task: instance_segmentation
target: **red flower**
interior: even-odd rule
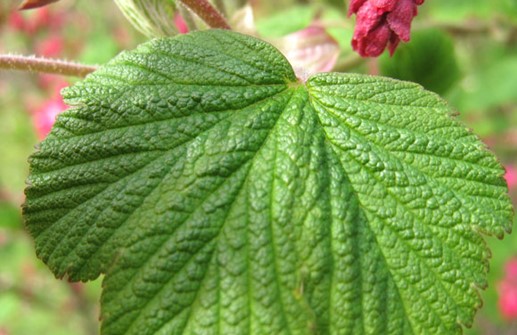
[[[189,29],[185,21],[181,15],[177,14],[174,17],[174,23],[180,34],[185,34],[189,32]]]
[[[409,41],[411,24],[413,17],[417,15],[417,6],[422,4],[425,0],[351,0],[348,14],[351,15],[355,13],[357,16],[357,22],[352,41],[353,48],[363,57],[374,57],[379,56],[387,46],[391,55],[392,55],[397,47],[401,40],[405,42]]]
[[[9,15],[8,20],[8,25],[14,30],[26,33],[32,35],[42,30],[59,31],[64,24],[64,20],[65,16],[63,12],[58,12],[52,11],[47,7],[34,10],[28,13],[16,11]]]
[[[8,18],[8,25],[14,30],[19,31],[23,31],[26,27],[26,22],[24,18],[21,14],[21,13],[15,11],[10,14]]]
[[[44,7],[33,11],[34,13],[32,17],[31,22],[33,26],[33,32],[35,32],[42,29],[46,29],[57,32],[63,27],[64,23],[65,16],[64,12],[52,10],[48,7]]]
[[[37,135],[40,140],[46,137],[50,131],[53,125],[58,114],[62,112],[67,109],[59,92],[64,87],[68,85],[64,82],[60,82],[54,89],[52,97],[41,105],[36,107],[32,109],[32,114],[34,126],[35,126]]]
[[[37,133],[39,139],[42,139],[46,137],[50,131],[53,125],[58,114],[62,113],[67,107],[59,97],[55,97],[54,99],[50,100],[44,104],[38,109],[34,115],[34,121]]]
[[[508,165],[506,167],[505,165],[506,174],[505,172],[505,177],[509,190],[513,190],[517,185],[517,171],[514,166]]]
[[[498,284],[499,302],[499,308],[502,315],[505,319],[510,320],[517,320],[517,259],[512,259],[506,263],[505,269],[506,271],[504,279]]]
[[[64,41],[62,37],[58,35],[52,35],[38,43],[35,48],[36,50],[36,54],[41,56],[50,57],[58,57],[62,54],[64,47]]]

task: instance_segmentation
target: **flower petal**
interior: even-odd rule
[[[389,25],[391,30],[402,40],[406,42],[409,41],[410,37],[411,22],[412,22],[417,7],[413,0],[399,0],[396,5],[393,11],[390,12],[387,16],[387,21]]]

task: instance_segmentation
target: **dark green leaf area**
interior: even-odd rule
[[[248,36],[222,31],[206,31],[169,39],[154,40],[120,56],[64,93],[72,108],[60,116],[52,132],[31,159],[31,172],[24,211],[27,227],[35,239],[37,253],[57,276],[86,281],[105,273],[102,301],[102,334],[455,334],[471,324],[475,311],[481,304],[477,290],[486,286],[489,252],[480,233],[501,237],[511,229],[511,211],[501,166],[474,135],[453,119],[449,107],[435,95],[414,84],[360,75],[321,74],[299,84],[285,58],[271,46]]]
[[[425,29],[427,30],[416,31],[412,34],[411,43],[401,45],[400,49],[391,57],[386,56],[382,58],[380,63],[382,74],[393,78],[415,82],[421,84],[425,88],[439,94],[444,94],[451,89],[460,77],[460,69],[456,58],[453,41],[446,33],[436,29]]]

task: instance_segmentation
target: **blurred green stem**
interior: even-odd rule
[[[0,55],[0,70],[16,70],[29,72],[44,73],[56,74],[68,76],[83,77],[96,70],[96,67],[55,59],[51,59],[33,56],[13,55],[9,54],[7,55]]]
[[[229,30],[231,29],[229,25],[226,20],[221,13],[206,0],[179,0],[183,5],[187,7],[191,10],[204,21],[212,28],[228,29]]]

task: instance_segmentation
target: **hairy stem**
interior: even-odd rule
[[[32,56],[12,55],[0,55],[0,70],[17,70],[21,71],[43,73],[58,74],[68,76],[84,77],[97,69],[93,66],[89,66],[61,60],[44,58]]]
[[[226,29],[230,30],[231,28],[221,13],[206,0],[179,0],[183,5],[187,7],[203,20],[212,28],[217,28]]]

